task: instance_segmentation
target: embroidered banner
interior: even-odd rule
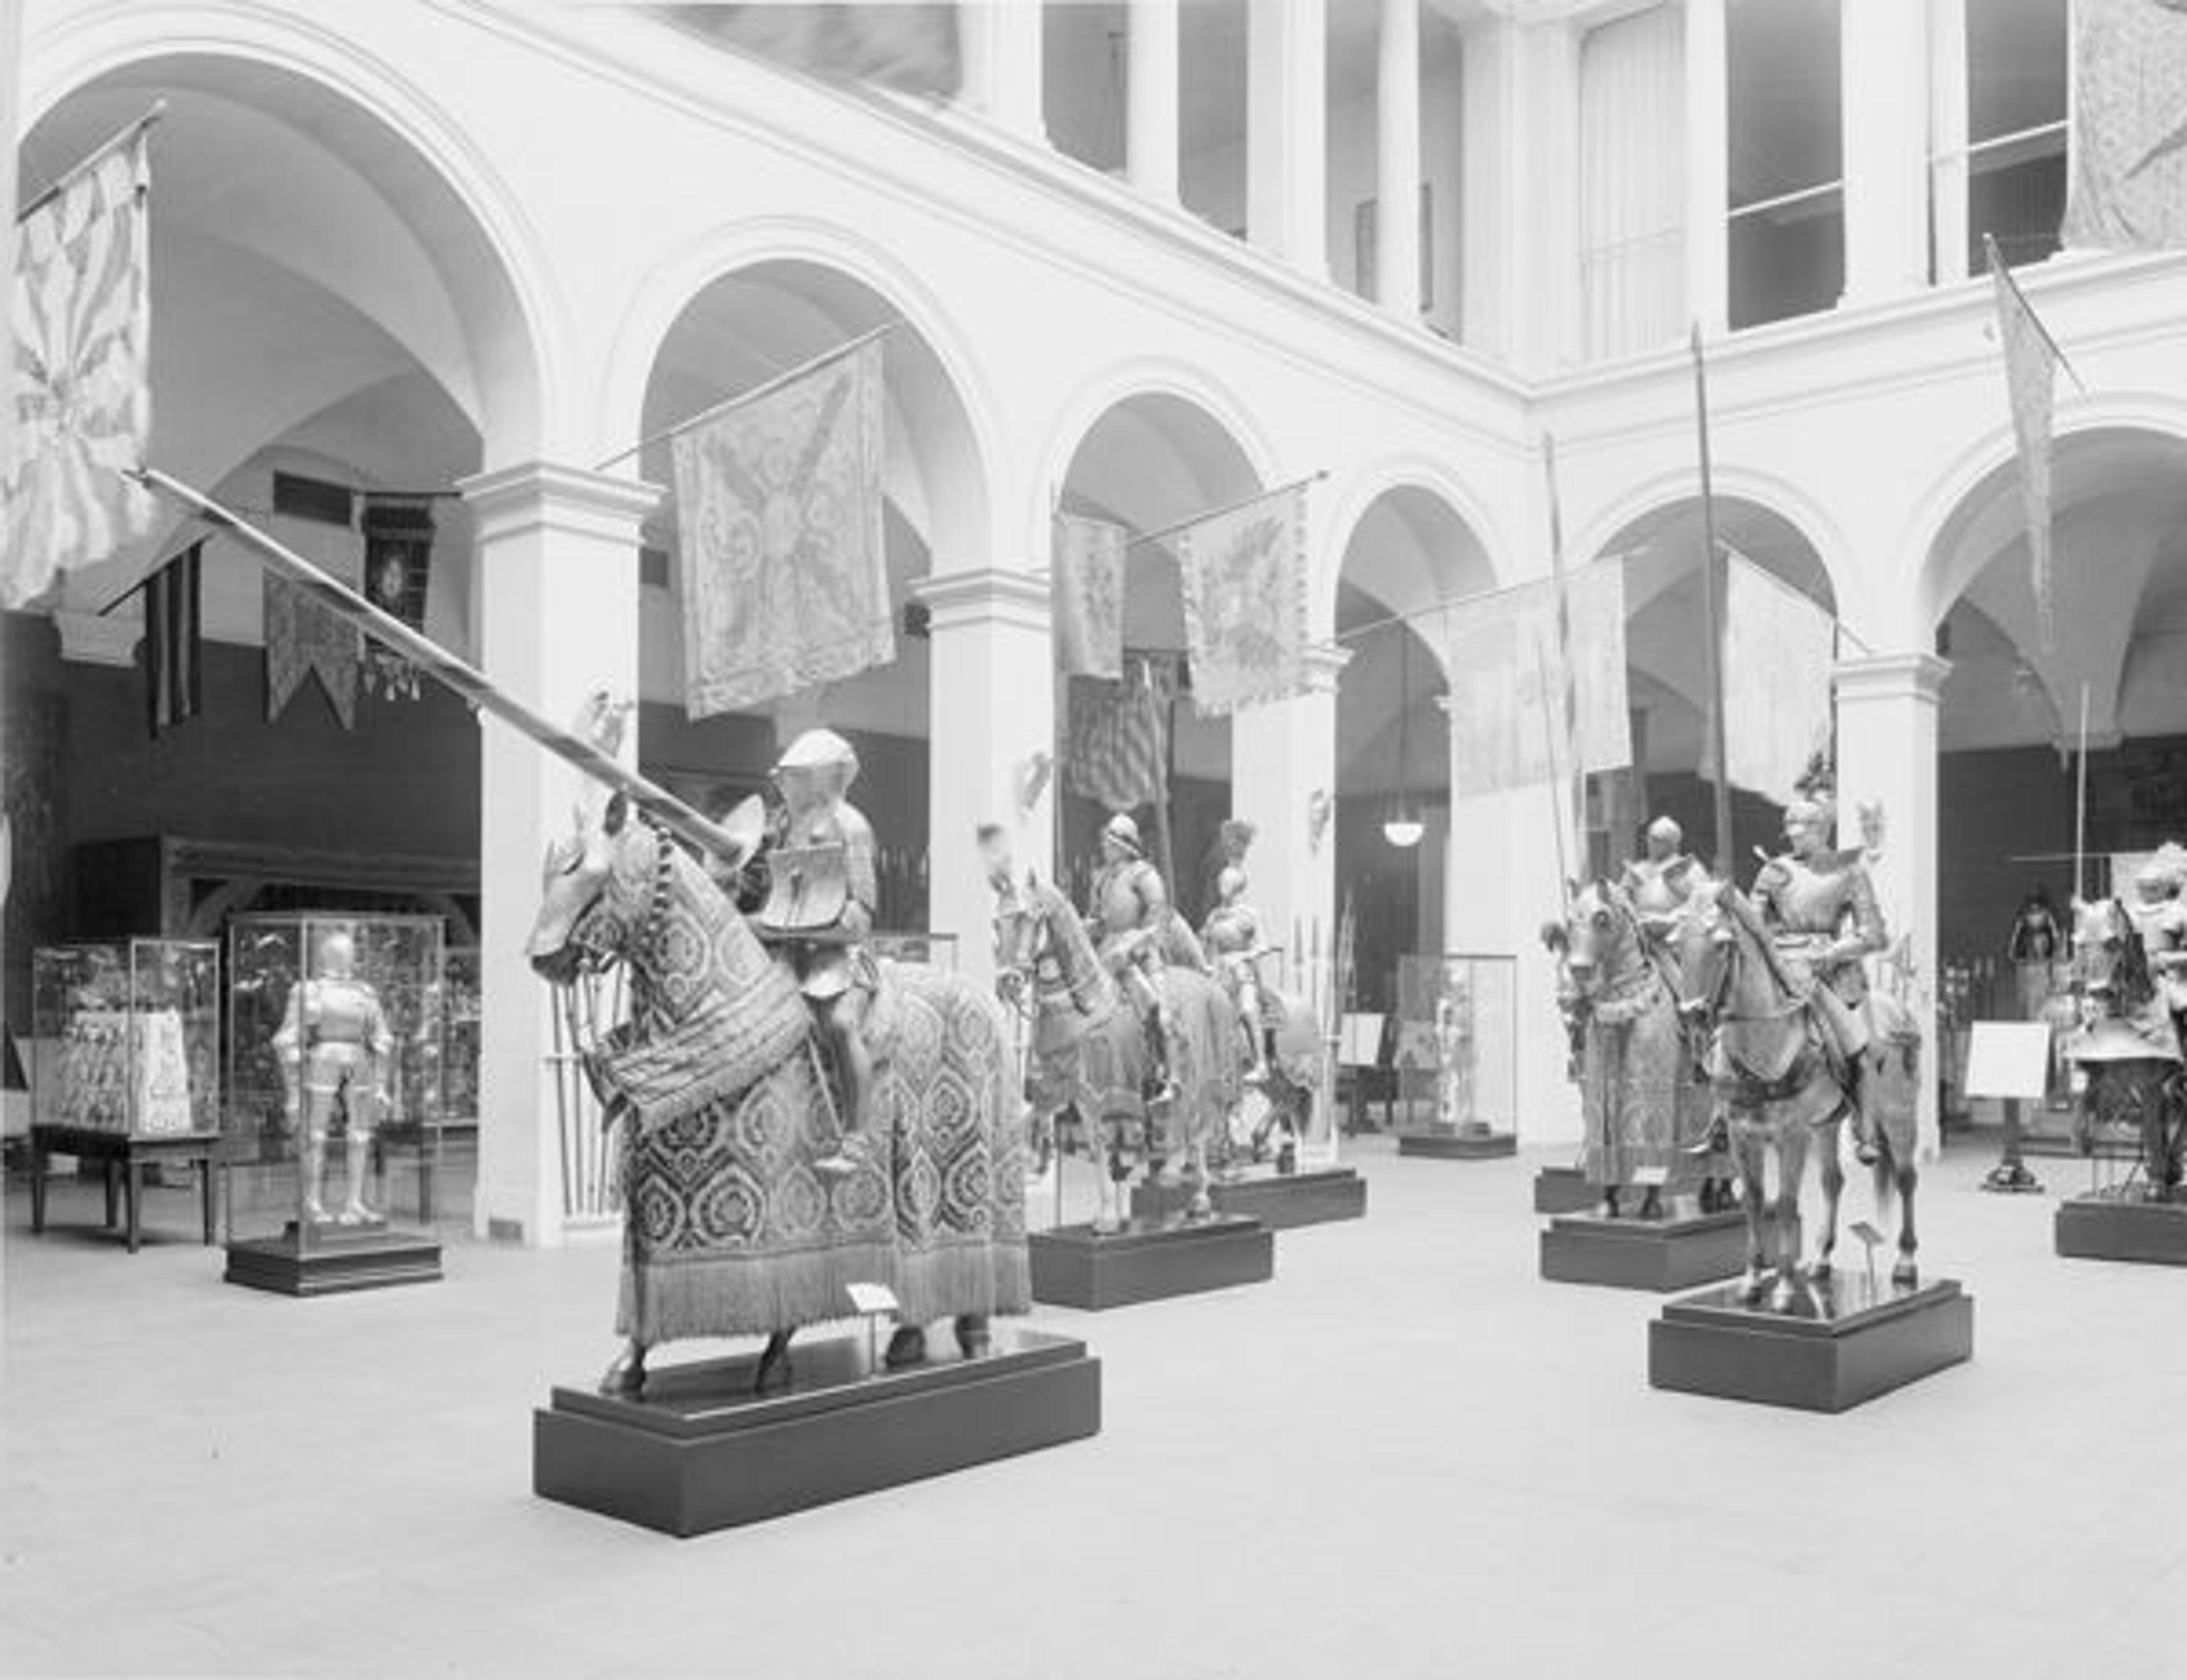
[[[2030,551],[2031,576],[2042,651],[2049,652],[2055,644],[2052,571],[2051,453],[2056,354],[2049,338],[1991,242],[1988,246],[2009,398],[2021,471],[2021,498]]]
[[[1577,568],[1567,574],[1571,691],[1577,739],[1568,739],[1563,719],[1567,674],[1559,670],[1559,600],[1554,580],[1524,585],[1455,606],[1448,629],[1453,793],[1459,797],[1570,778],[1576,768],[1588,773],[1622,768],[1631,762],[1622,565],[1614,562]]]
[[[687,712],[694,718],[744,709],[892,660],[896,648],[883,535],[882,362],[880,343],[874,340],[777,390],[701,420],[676,435],[672,445],[683,601]]]
[[[2070,150],[2072,175],[2061,239],[2069,247],[2173,249],[2187,244],[2187,13],[2173,0],[2074,0],[2074,119]]]
[[[143,585],[145,624],[145,671],[149,727],[153,736],[199,715],[202,705],[201,563],[205,543],[201,540],[154,572]]]
[[[354,728],[363,639],[356,626],[315,600],[304,589],[269,571],[262,578],[268,721],[278,718],[306,676],[316,675],[343,728]],[[341,582],[355,583],[362,551],[357,532],[346,527],[277,514],[269,523],[270,535]]]
[[[1307,644],[1306,487],[1302,484],[1197,522],[1178,534],[1174,543],[1182,573],[1184,618],[1194,700],[1202,716],[1221,715],[1245,706],[1289,698],[1305,691],[1305,655]]]
[[[0,482],[0,606],[18,607],[42,594],[61,572],[103,561],[150,525],[151,497],[121,471],[142,464],[152,413],[148,375],[149,314],[147,131],[140,126],[132,137],[87,164],[20,225],[13,298],[14,459]]]
[[[1065,770],[1072,789],[1113,811],[1126,811],[1163,799],[1167,791],[1167,727],[1169,698],[1163,678],[1136,673],[1125,682],[1075,677],[1069,684],[1070,744]]]
[[[1726,569],[1723,636],[1724,739],[1731,783],[1780,801],[1786,798],[1817,751],[1828,750],[1832,726],[1831,674],[1836,649],[1835,620],[1820,606],[1743,557],[1733,554]]]
[[[1070,514],[1058,514],[1054,520],[1051,558],[1051,601],[1060,667],[1069,675],[1122,678],[1124,632],[1126,531],[1113,522]]]

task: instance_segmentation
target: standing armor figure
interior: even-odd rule
[[[338,1223],[359,1226],[376,1217],[363,1199],[370,1145],[385,1098],[386,1066],[395,1042],[374,987],[355,976],[356,946],[351,934],[338,930],[325,934],[318,947],[316,971],[290,990],[282,1025],[272,1042],[283,1071],[290,1117],[302,1120],[306,1183],[305,1217],[312,1222],[329,1222],[323,1199],[328,1131],[336,1099],[345,1104],[347,1197]]]
[[[1656,819],[1646,830],[1646,857],[1626,863],[1622,884],[1632,902],[1652,958],[1661,963],[1668,961],[1678,924],[1695,883],[1695,861],[1683,851],[1683,831],[1679,824],[1667,816]]]
[[[1259,912],[1245,900],[1249,881],[1240,859],[1222,868],[1217,877],[1217,903],[1206,918],[1200,932],[1201,942],[1238,1014],[1240,1027],[1246,1041],[1249,1082],[1263,1084],[1268,1077],[1264,1006],[1258,964],[1265,951]]]
[[[2008,958],[2015,964],[2016,984],[2022,1020],[2034,1022],[2044,1021],[2052,986],[2054,966],[2066,947],[2065,932],[2044,886],[2036,885],[2017,910],[2008,943]]]
[[[767,855],[768,896],[757,917],[758,931],[793,974],[833,1056],[843,1093],[842,1143],[836,1151],[815,1161],[813,1170],[829,1177],[847,1177],[874,1155],[869,1132],[875,1066],[865,1030],[867,1011],[878,985],[878,969],[866,942],[878,905],[875,845],[870,824],[846,795],[860,768],[854,750],[843,737],[819,728],[799,736],[772,773],[787,810],[780,840]]]
[[[1827,1031],[1852,1114],[1857,1155],[1867,1164],[1879,1158],[1861,1059],[1869,1042],[1866,957],[1888,947],[1888,938],[1861,850],[1838,851],[1830,845],[1834,816],[1824,795],[1811,792],[1795,798],[1786,810],[1783,823],[1787,851],[1767,862],[1757,876],[1753,892],[1790,984],[1810,997]]]
[[[1171,1074],[1170,1048],[1174,1037],[1164,980],[1169,924],[1174,914],[1162,876],[1144,857],[1137,825],[1127,813],[1118,812],[1103,827],[1101,840],[1103,864],[1094,881],[1087,920],[1102,963],[1116,980],[1139,1017],[1148,1048],[1145,1098],[1151,1103],[1166,1103],[1177,1094]]]

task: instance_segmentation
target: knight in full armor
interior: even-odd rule
[[[1661,959],[1667,954],[1698,874],[1695,861],[1684,851],[1681,825],[1668,817],[1660,817],[1649,825],[1645,837],[1645,856],[1625,864],[1621,884],[1631,902],[1652,954]]]
[[[1866,958],[1888,948],[1888,937],[1862,849],[1840,851],[1832,845],[1833,814],[1825,790],[1811,784],[1787,806],[1783,822],[1786,851],[1768,860],[1756,879],[1753,897],[1772,936],[1772,945],[1791,984],[1808,994],[1827,1031],[1851,1109],[1857,1155],[1870,1164],[1879,1157],[1861,1060],[1870,1040]]]
[[[2007,957],[2015,965],[2016,987],[2023,1021],[2043,1021],[2052,986],[2055,965],[2066,949],[2066,932],[2045,888],[2038,882],[2016,910],[2008,943]]]
[[[1224,866],[1217,877],[1217,902],[1205,920],[1200,933],[1201,944],[1236,1009],[1247,1048],[1248,1081],[1265,1084],[1268,1076],[1264,999],[1258,964],[1266,950],[1259,912],[1245,899],[1250,882],[1240,859]]]
[[[1177,1093],[1171,1074],[1170,1048],[1174,1037],[1164,979],[1174,913],[1161,874],[1144,857],[1137,825],[1127,813],[1117,812],[1105,823],[1101,834],[1102,866],[1094,879],[1086,920],[1103,964],[1117,982],[1140,1019],[1148,1046],[1146,1095],[1150,1102],[1167,1102]]]
[[[302,1121],[306,1218],[315,1222],[330,1222],[323,1199],[328,1133],[335,1104],[340,1099],[346,1113],[347,1200],[337,1222],[355,1226],[376,1218],[363,1198],[371,1142],[386,1094],[386,1074],[395,1041],[375,988],[355,975],[355,938],[340,927],[319,939],[314,970],[292,987],[273,1047],[282,1070],[290,1119]]]
[[[846,1177],[872,1156],[869,1120],[876,1070],[865,1028],[868,1010],[879,983],[878,969],[867,943],[877,907],[876,846],[871,825],[846,795],[859,771],[858,761],[851,744],[831,730],[815,728],[797,738],[778,761],[772,776],[785,806],[780,835],[767,856],[768,891],[756,922],[760,935],[794,975],[834,1059],[843,1095],[841,1148],[813,1163],[816,1171],[830,1177]]]
[[[2125,907],[2140,935],[2150,975],[2181,1038],[2182,1048],[2187,1048],[2187,851],[2169,841],[2155,852],[2137,874],[2134,897]]]

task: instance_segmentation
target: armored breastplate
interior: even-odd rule
[[[1105,871],[1096,880],[1094,898],[1097,920],[1105,934],[1115,934],[1133,930],[1145,924],[1148,916],[1147,896],[1139,890],[1142,876],[1151,874],[1151,866],[1143,862],[1131,862]]]
[[[377,997],[369,986],[354,980],[325,979],[306,982],[302,1017],[310,1043],[365,1043],[370,1037],[377,1009]]]
[[[1774,893],[1772,902],[1776,931],[1789,936],[1835,936],[1850,905],[1849,879],[1842,868],[1821,871],[1787,856],[1774,861],[1786,876],[1785,883]]]
[[[1631,864],[1628,883],[1635,909],[1644,914],[1669,914],[1678,911],[1687,896],[1682,883],[1688,860],[1676,859],[1662,863],[1643,861]]]

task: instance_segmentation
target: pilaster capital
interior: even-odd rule
[[[930,630],[938,634],[955,630],[1002,624],[1047,635],[1053,629],[1049,583],[1045,576],[1013,568],[989,566],[952,571],[927,577],[913,584],[913,594],[929,610]]]
[[[483,543],[543,530],[565,531],[603,540],[634,542],[643,520],[657,506],[664,493],[659,486],[638,480],[534,459],[459,480],[456,487],[476,518],[479,540]]]
[[[1938,700],[1942,683],[1951,669],[1950,662],[1931,653],[1917,650],[1865,655],[1838,661],[1832,670],[1836,696],[1841,704],[1849,701],[1859,703],[1904,700],[1935,705]]]
[[[1332,694],[1337,692],[1343,672],[1353,656],[1353,649],[1334,643],[1323,643],[1308,647],[1305,651],[1304,662],[1307,693],[1316,694]]]

